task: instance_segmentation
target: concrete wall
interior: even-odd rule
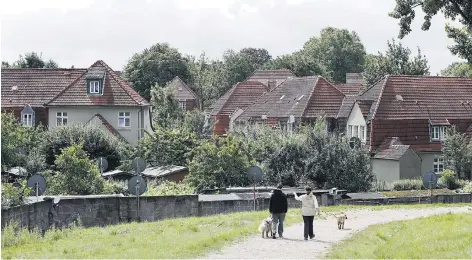
[[[418,155],[421,157],[422,161],[421,170],[422,174],[423,174],[429,171],[433,171],[434,158],[437,156],[441,155],[443,153],[437,152],[418,152]]]
[[[414,179],[422,176],[421,166],[421,159],[417,153],[410,149],[408,149],[405,153],[400,159],[400,179]]]
[[[68,124],[75,122],[87,123],[94,115],[98,113],[104,117],[119,133],[133,145],[137,144],[138,138],[140,135],[139,128],[143,128],[151,132],[149,117],[149,108],[145,107],[143,109],[143,113],[138,113],[141,109],[141,107],[99,107],[87,106],[85,107],[53,107],[49,108],[48,124],[50,129],[56,127],[56,116],[57,112],[67,112],[68,120]],[[118,119],[119,117],[118,112],[130,112],[130,128],[122,128],[118,127],[119,124]]]
[[[385,183],[386,188],[390,189],[393,185],[392,186],[393,182],[400,179],[400,162],[396,160],[377,159],[373,158],[371,160],[372,170],[375,175],[378,182],[379,182]]]
[[[453,194],[451,195],[436,195],[432,196],[412,197],[393,197],[389,198],[369,199],[350,199],[342,200],[340,204],[349,205],[381,205],[404,204],[420,204],[443,203],[472,203],[472,194]]]

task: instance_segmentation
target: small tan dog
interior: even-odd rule
[[[336,215],[334,215],[337,220],[338,229],[341,230],[339,229],[344,229],[345,220],[347,219],[347,215],[343,213]]]
[[[261,223],[258,229],[262,234],[262,238],[264,238],[264,232],[266,238],[269,238],[269,232],[271,238],[273,234],[272,231],[272,221],[271,217],[267,217],[269,218],[264,219]]]

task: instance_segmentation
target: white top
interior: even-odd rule
[[[297,196],[296,192],[295,194],[294,192],[295,198],[295,199],[302,202],[302,215],[305,216],[314,216],[317,214],[315,213],[319,211],[319,206],[316,197],[311,193],[308,195]]]

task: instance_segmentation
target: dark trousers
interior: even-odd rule
[[[310,238],[314,237],[313,226],[314,216],[303,216],[304,224],[304,238],[306,238],[310,237]]]

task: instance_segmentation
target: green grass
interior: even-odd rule
[[[437,259],[472,259],[472,214],[468,213],[462,214],[445,214],[424,218],[403,221],[393,222],[386,224],[371,226],[334,246],[332,250],[327,256],[328,258],[347,259],[357,258],[368,259],[390,259],[394,258],[401,259],[428,259],[432,258]]]
[[[2,258],[6,259],[13,258],[137,258],[185,258],[202,256],[211,251],[217,250],[227,244],[235,242],[257,232],[257,228],[261,220],[269,215],[267,211],[255,211],[212,216],[170,219],[154,222],[132,223],[122,224],[103,227],[79,228],[66,229],[62,231],[56,230],[48,231],[43,238],[38,234],[28,232],[24,229],[14,230],[13,226],[5,228],[2,232]],[[470,204],[421,204],[419,205],[363,206],[346,206],[322,207],[322,212],[335,212],[361,209],[382,210],[386,209],[405,208],[451,207],[468,205]],[[300,209],[290,209],[286,218],[286,226],[301,221]]]

